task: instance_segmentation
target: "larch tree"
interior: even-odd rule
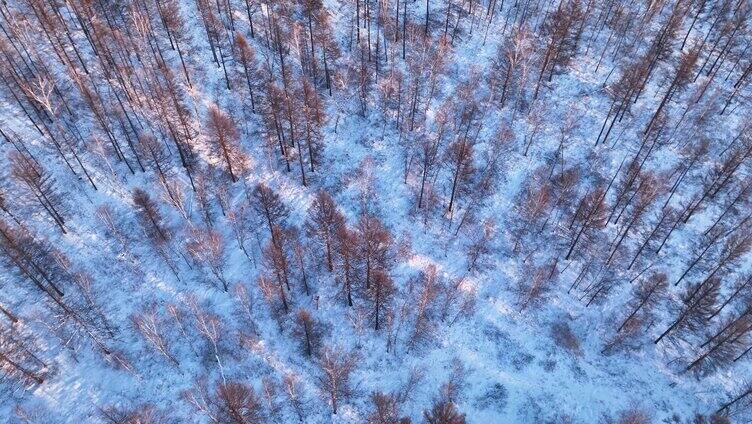
[[[407,341],[407,345],[408,349],[420,346],[430,340],[436,327],[437,309],[437,302],[441,292],[441,284],[437,269],[435,265],[429,265],[417,278],[413,302],[414,306],[410,334]]]
[[[337,230],[335,242],[337,257],[339,263],[337,267],[339,280],[342,285],[342,291],[349,306],[353,307],[353,294],[355,290],[355,281],[356,281],[358,249],[359,245],[358,236],[356,232],[352,230],[346,224],[339,227]]]
[[[255,200],[253,206],[259,216],[261,216],[266,222],[273,241],[277,242],[274,228],[277,226],[283,226],[287,217],[289,216],[289,210],[275,191],[263,183],[259,183],[252,191],[252,196]]]
[[[434,401],[430,409],[424,411],[423,414],[426,424],[465,424],[466,422],[465,414],[460,413],[454,403],[445,397],[442,396]]]
[[[605,202],[606,192],[603,188],[599,187],[590,191],[582,198],[570,223],[569,228],[573,230],[574,236],[564,260],[569,260],[570,256],[573,254],[578,243],[583,236],[587,239],[593,233],[605,225],[606,215],[606,206]]]
[[[319,372],[316,380],[319,388],[325,398],[329,401],[333,414],[337,414],[339,405],[343,402],[348,400],[354,393],[354,387],[353,374],[357,368],[357,358],[354,354],[340,350],[336,350],[325,348],[318,359],[318,366]]]
[[[4,323],[0,325],[0,369],[11,379],[18,380],[27,385],[42,384],[45,379],[45,371],[47,364],[39,358],[39,354],[41,353],[36,341],[28,337],[24,337],[17,329]]]
[[[435,119],[436,135],[428,134],[421,138],[419,146],[418,157],[419,164],[421,171],[421,179],[419,192],[417,202],[417,208],[420,209],[424,206],[424,194],[426,190],[426,185],[430,183],[431,177],[435,171],[436,165],[440,164],[440,153],[449,124],[447,115],[443,107],[437,114]]]
[[[700,351],[690,363],[686,366],[685,371],[698,370],[703,373],[707,373],[728,365],[737,359],[739,356],[749,344],[752,333],[752,318],[749,314],[743,313],[740,316],[729,318],[722,326],[721,330],[716,332],[702,347],[705,348]]]
[[[407,417],[402,415],[399,400],[396,396],[388,393],[378,392],[373,392],[370,398],[372,405],[371,411],[366,418],[364,424],[407,424],[411,421]]]
[[[174,236],[171,228],[166,224],[157,204],[153,200],[146,191],[140,188],[135,188],[132,193],[132,198],[138,222],[147,239],[160,256],[163,259],[177,279],[180,280],[178,267],[173,258],[173,249],[172,245]]]
[[[717,307],[717,300],[720,288],[720,281],[714,279],[704,283],[697,283],[689,286],[681,299],[677,304],[675,317],[667,329],[654,340],[655,345],[668,336],[673,336],[677,334],[684,335],[700,329],[707,325],[707,321]]]
[[[308,215],[305,226],[307,237],[316,239],[319,244],[324,246],[325,259],[329,272],[333,271],[333,254],[334,244],[339,230],[344,224],[344,217],[338,209],[336,202],[326,191],[321,190],[316,193],[315,197],[308,210]]]
[[[290,308],[287,295],[284,286],[280,286],[277,282],[273,281],[264,275],[262,275],[257,279],[257,283],[262,295],[267,303],[271,314],[277,322],[281,332],[283,329],[283,321]]]
[[[236,60],[242,67],[243,75],[249,94],[250,101],[251,103],[252,113],[256,114],[256,105],[258,101],[256,97],[257,88],[259,77],[257,69],[256,54],[255,50],[242,35],[238,34],[235,39],[236,52],[237,52]]]
[[[217,156],[221,157],[224,170],[229,176],[232,182],[237,182],[238,178],[247,168],[248,164],[248,159],[242,150],[239,144],[239,132],[233,119],[225,112],[221,110],[215,105],[211,105],[208,110],[207,123],[206,127],[211,141],[210,145]]]
[[[268,274],[274,275],[276,281],[279,287],[280,299],[281,297],[286,314],[289,310],[286,292],[291,291],[290,280],[290,262],[287,241],[287,234],[279,227],[274,227],[273,231],[276,236],[266,244],[262,252],[262,256],[264,268]]]
[[[359,246],[358,251],[360,259],[364,264],[365,275],[363,277],[363,282],[367,291],[371,286],[372,274],[378,271],[388,272],[391,266],[393,238],[390,231],[385,227],[379,219],[374,216],[368,215],[362,215],[359,219],[356,227],[358,234],[358,242]]]
[[[29,202],[39,205],[44,212],[51,218],[63,234],[66,234],[65,220],[62,215],[63,206],[61,197],[57,191],[55,179],[34,160],[20,153],[15,152],[11,152],[9,158],[11,173],[12,176],[20,185]]]
[[[391,308],[391,300],[395,292],[395,286],[390,276],[384,270],[378,270],[373,273],[372,283],[369,292],[369,297],[373,307],[373,313],[374,331],[379,331],[380,327],[383,327],[384,318],[389,312]]]
[[[194,388],[183,392],[182,397],[188,403],[198,412],[206,415],[214,422],[237,424],[248,424],[262,422],[266,419],[261,399],[252,387],[239,381],[223,381],[218,383],[212,393],[208,388],[205,379],[199,379]]]
[[[296,315],[295,320],[296,326],[294,330],[295,337],[299,339],[299,343],[306,356],[310,357],[318,353],[322,342],[323,333],[320,322],[313,317],[310,311],[301,308]]]
[[[518,297],[518,303],[521,312],[529,307],[538,304],[548,295],[557,276],[557,261],[554,260],[550,263],[537,266],[531,266],[520,279],[515,289]]]
[[[639,314],[648,314],[650,310],[656,307],[662,300],[668,286],[667,281],[667,276],[662,273],[656,273],[645,279],[633,290],[633,297],[630,303],[630,311],[626,318],[624,319],[616,330],[617,333],[622,331],[626,327],[628,327],[633,319]]]

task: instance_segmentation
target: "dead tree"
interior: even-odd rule
[[[710,280],[716,277],[717,274],[721,273],[726,269],[738,263],[752,247],[752,233],[746,230],[732,234],[727,240],[722,249],[721,254],[716,263],[710,270],[709,274],[704,279],[701,284],[705,284]]]
[[[442,108],[437,114],[435,119],[436,131],[435,137],[428,135],[421,138],[419,149],[419,163],[421,171],[421,180],[417,204],[418,210],[423,207],[426,185],[430,180],[435,172],[436,165],[440,164],[440,150],[443,144],[448,125],[449,127],[448,118],[445,111]]]
[[[135,188],[132,193],[132,200],[137,211],[140,222],[149,239],[159,244],[168,243],[172,240],[172,235],[165,223],[156,203],[151,198],[147,192],[139,188]]]
[[[44,294],[57,303],[62,302],[61,298],[64,296],[63,287],[67,273],[62,270],[54,257],[55,251],[48,243],[37,239],[24,228],[15,229],[0,219],[0,256],[8,268],[15,269],[19,276],[31,283]]]
[[[732,397],[721,405],[715,414],[723,414],[727,416],[732,415],[733,412],[739,411],[743,411],[751,406],[750,399],[752,399],[752,384],[747,383]]]
[[[292,255],[298,271],[298,277],[302,284],[304,292],[307,296],[310,296],[311,292],[309,285],[308,258],[308,248],[307,244],[301,236],[299,231],[294,227],[287,230],[287,241],[292,251]]]
[[[519,219],[512,223],[512,229],[514,241],[514,251],[517,251],[523,240],[531,233],[542,227],[542,222],[549,216],[554,204],[551,184],[546,178],[536,174],[527,180],[524,185],[521,192],[517,197],[514,209]]]
[[[115,406],[99,407],[99,413],[104,421],[113,424],[129,424],[134,423],[157,424],[165,424],[174,419],[153,405],[147,403],[140,405],[121,408]]]
[[[224,331],[221,317],[200,306],[194,298],[188,300],[193,322],[193,326],[198,334],[206,343],[210,349],[210,355],[213,356],[218,366],[219,372],[224,382],[226,380],[223,363],[222,363],[220,347],[224,339],[229,335]]]
[[[162,186],[170,199],[171,203],[175,204],[179,203],[179,197],[171,182],[171,177],[169,158],[169,152],[165,149],[164,144],[158,141],[153,135],[147,134],[142,134],[138,140],[138,149],[141,153],[143,159],[142,163],[148,168],[152,168],[156,173]]]
[[[607,266],[611,262],[620,247],[634,229],[640,225],[649,208],[655,201],[662,190],[659,180],[651,174],[645,174],[638,180],[640,181],[636,189],[632,195],[627,201],[623,210],[627,212],[626,219],[619,231],[616,238],[612,244],[611,253],[606,261]],[[616,218],[617,222],[621,214],[621,212]],[[632,205],[632,198],[636,201]]]
[[[291,406],[299,420],[299,421],[303,422],[307,411],[308,411],[308,400],[302,396],[302,385],[298,377],[292,373],[288,373],[283,378],[283,393],[288,400]]]
[[[113,353],[105,344],[106,338],[114,336],[102,317],[98,306],[94,303],[92,295],[89,291],[90,282],[82,273],[77,273],[65,255],[44,240],[33,237],[26,228],[14,229],[0,219],[0,259],[9,270],[14,270],[13,275],[18,278],[19,283],[30,283],[43,297],[53,311],[63,318],[63,324],[54,328],[62,332],[59,336],[70,338],[77,333],[85,335],[106,357],[111,358]],[[64,297],[63,289],[74,291],[80,296]]]
[[[257,280],[257,283],[264,298],[269,306],[271,314],[277,321],[281,331],[283,329],[282,322],[285,314],[287,314],[289,310],[289,305],[283,285],[282,288],[278,283],[271,280],[262,274]]]
[[[258,232],[252,220],[251,206],[246,198],[241,203],[233,206],[227,214],[227,220],[239,247],[244,254],[252,263],[255,269],[256,265],[256,254],[251,252],[248,243],[252,235],[258,240]]]
[[[752,142],[747,142],[731,149],[721,162],[714,167],[706,176],[701,191],[696,197],[691,200],[683,217],[683,222],[687,223],[695,213],[704,208],[706,203],[712,199],[719,193],[727,189],[735,179],[734,177],[741,166],[752,154]]]
[[[534,101],[537,98],[541,83],[546,73],[548,73],[548,82],[552,80],[554,74],[561,71],[564,67],[568,65],[571,59],[575,56],[577,47],[576,29],[582,16],[581,4],[579,0],[565,3],[560,3],[556,10],[548,16],[543,30],[547,43],[546,50],[542,60],[541,68],[533,97]]]
[[[258,397],[250,386],[239,382],[227,382],[219,384],[212,402],[217,412],[217,416],[220,422],[225,422],[237,424],[250,424],[264,421],[265,417]]]
[[[310,172],[315,172],[316,167],[319,162],[324,137],[322,133],[322,127],[325,123],[326,117],[318,94],[311,83],[305,78],[302,83],[303,99],[303,115],[304,137],[309,159]],[[299,143],[299,155],[302,155],[302,139]]]
[[[498,100],[500,108],[504,108],[506,102],[509,97],[519,91],[519,85],[524,82],[524,75],[527,71],[533,47],[532,40],[532,34],[526,28],[515,27],[513,34],[507,39],[499,45],[496,58],[493,64],[495,73],[494,78],[498,79],[502,83],[495,85],[501,89]]]
[[[492,246],[493,238],[497,232],[496,223],[490,218],[483,222],[477,227],[478,229],[475,233],[471,242],[467,247],[466,261],[467,263],[467,271],[470,272],[483,267],[483,260],[492,253]]]

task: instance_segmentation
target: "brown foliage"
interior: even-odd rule
[[[308,237],[315,238],[320,244],[324,246],[325,258],[329,271],[333,271],[333,245],[339,229],[344,223],[344,217],[338,209],[334,199],[326,192],[321,190],[316,193],[317,194],[308,211],[308,217],[305,224],[306,233]]]
[[[215,105],[211,105],[209,108],[206,128],[211,139],[210,145],[215,155],[221,157],[224,167],[232,182],[238,181],[238,175],[242,174],[248,167],[248,159],[239,144],[239,133],[236,124],[230,116]]]

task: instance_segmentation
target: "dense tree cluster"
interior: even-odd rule
[[[752,7],[747,1],[487,0],[131,0],[116,2],[76,0],[11,0],[0,3],[0,140],[0,267],[0,366],[6,377],[0,384],[30,390],[3,400],[24,423],[60,420],[32,402],[37,388],[74,381],[75,366],[100,367],[135,386],[159,369],[171,376],[161,399],[175,406],[121,396],[118,389],[81,407],[80,415],[112,423],[160,423],[196,417],[214,423],[304,422],[327,411],[368,423],[472,423],[464,390],[470,370],[457,358],[440,383],[414,368],[398,388],[379,383],[379,375],[407,370],[407,360],[431,351],[459,352],[450,336],[456,327],[477,331],[488,318],[475,311],[505,310],[524,327],[561,309],[590,334],[581,337],[565,322],[554,323],[550,342],[577,357],[585,344],[604,362],[619,355],[650,368],[662,360],[675,378],[710,385],[722,373],[744,373],[752,356],[752,97]],[[740,380],[698,407],[696,422],[718,422],[752,415],[752,386]],[[650,422],[649,413],[630,409],[610,422]]]

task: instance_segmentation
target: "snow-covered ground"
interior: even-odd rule
[[[342,56],[331,59],[333,94],[329,96],[323,79],[315,84],[325,116],[315,173],[297,159],[298,147],[292,148],[289,172],[270,133],[268,115],[251,113],[241,66],[225,51],[234,89],[226,90],[223,69],[214,63],[197,4],[219,7],[220,2],[177,1],[186,31],[179,40],[193,86],[184,81],[180,62],[156,16],[150,19],[163,56],[179,86],[196,139],[197,169],[217,171],[205,181],[211,221],[207,219],[157,111],[132,109],[145,129],[151,129],[167,149],[168,177],[184,203],[175,207],[152,164],[132,175],[107,145],[100,150],[93,138],[110,143],[44,34],[26,1],[10,1],[2,7],[37,45],[33,62],[46,63],[70,107],[83,112],[59,115],[83,134],[77,148],[98,190],[80,174],[74,178],[46,136],[40,136],[12,96],[19,89],[3,86],[3,137],[18,137],[51,176],[67,224],[63,235],[9,169],[12,143],[3,143],[2,195],[22,225],[2,214],[7,225],[24,227],[65,254],[71,271],[88,276],[89,291],[71,283],[64,300],[89,293],[93,303],[79,302],[88,313],[103,315],[111,328],[97,335],[107,352],[33,289],[11,260],[3,259],[0,304],[22,319],[1,328],[24,336],[44,363],[42,383],[30,383],[10,373],[0,388],[0,422],[129,422],[116,414],[150,404],[169,422],[232,422],[201,410],[191,399],[214,395],[221,382],[236,381],[253,387],[268,422],[367,423],[374,392],[406,394],[399,402],[400,415],[421,423],[449,379],[459,386],[451,401],[470,423],[537,422],[610,422],[640,410],[652,422],[691,422],[695,414],[710,415],[745,387],[749,356],[705,373],[683,370],[703,350],[697,348],[749,299],[739,301],[689,336],[653,343],[677,314],[671,305],[687,288],[673,285],[704,246],[703,235],[750,177],[749,155],[739,166],[729,186],[678,228],[658,255],[654,246],[629,270],[627,264],[660,215],[679,166],[689,160],[687,145],[707,138],[710,152],[671,201],[677,209],[691,200],[738,133],[749,144],[749,88],[721,116],[719,112],[748,63],[749,28],[745,23],[702,102],[692,103],[708,78],[704,74],[668,102],[665,130],[645,166],[665,188],[611,263],[573,287],[587,263],[604,260],[627,221],[617,219],[585,239],[571,260],[563,260],[573,235],[568,226],[581,198],[597,185],[605,187],[620,165],[642,152],[643,131],[673,79],[681,43],[697,10],[690,8],[642,93],[604,143],[595,144],[612,107],[611,87],[638,57],[648,54],[675,2],[650,2],[656,17],[647,17],[646,3],[587,1],[577,2],[588,13],[575,56],[548,80],[540,71],[558,1],[435,1],[407,3],[409,48],[419,48],[426,3],[430,4],[434,48],[446,26],[450,39],[430,102],[426,103],[432,68],[415,55],[403,62],[400,42],[393,44],[395,1],[370,1],[371,28],[363,22],[361,36],[389,38],[369,87],[366,114],[362,115],[358,71],[364,54],[352,44],[355,1],[325,0],[323,6]],[[373,302],[363,286],[364,264],[357,258],[355,306],[347,306],[337,253],[334,273],[326,268],[324,247],[305,234],[305,223],[318,189],[330,193],[353,230],[364,213],[377,217],[393,236],[388,271],[396,287],[380,330],[373,329]],[[269,62],[278,88],[303,78],[307,30],[303,2],[252,2],[259,75]],[[304,267],[311,293],[305,293],[298,261],[289,249],[290,289],[284,288],[291,312],[277,316],[259,288],[259,277],[276,278],[262,250],[271,244],[266,218],[254,210],[253,188],[262,182],[273,189],[290,212],[283,226],[298,229],[304,245]],[[300,308],[310,311],[322,336],[320,347],[348,352],[356,358],[352,395],[341,400],[336,416],[321,383],[320,354],[305,355],[295,316]],[[628,313],[633,290],[647,266],[668,276],[668,293],[631,340],[633,348],[602,352]],[[237,121],[240,148],[249,159],[237,182],[229,183],[206,127],[207,108],[216,103]],[[521,60],[521,88],[499,107],[499,46],[511,37],[519,13],[530,13],[526,25],[533,47]],[[579,177],[571,194],[528,230],[521,210],[526,188],[576,168]],[[472,172],[451,213],[447,212],[454,180],[447,145],[462,138],[462,90],[469,85],[478,110],[468,127],[473,143]],[[57,3],[91,75],[108,107],[114,133],[125,147],[125,128],[116,127],[115,91],[103,83],[114,80],[96,59],[68,1]],[[446,285],[461,282],[446,314],[438,313],[438,295],[428,317],[427,337],[413,344],[423,274],[434,267]],[[231,289],[226,293],[212,274],[190,259],[185,247],[192,233],[212,228],[225,242],[223,274]],[[172,236],[166,247],[180,280],[157,252],[139,221],[131,192],[142,187],[156,203]],[[429,184],[435,194],[420,211],[415,207],[421,183],[420,142],[437,137],[438,113],[451,115]],[[416,126],[407,123],[411,98],[401,98],[400,114],[383,113],[383,81],[400,71],[408,94],[414,78],[421,87]],[[598,29],[611,6],[645,24],[629,24],[629,31],[643,30],[633,52],[619,51],[610,27]],[[528,306],[520,306],[520,291],[534,280],[534,268],[555,263],[548,290]],[[277,51],[268,45],[271,18],[279,19],[289,43],[286,59],[292,80],[280,77]],[[150,311],[174,361],[159,353],[132,319]],[[752,258],[746,250],[739,261],[719,272],[722,299],[733,291],[731,283],[749,272]],[[686,50],[703,41],[722,2],[710,1],[688,38]],[[246,255],[238,246],[228,215],[248,208]],[[154,14],[157,3],[147,0],[107,6],[118,26],[141,3]],[[234,30],[248,38],[250,29],[244,1],[232,1]],[[614,282],[607,294],[591,303],[588,288],[602,277]],[[145,45],[133,75],[147,76],[153,47]],[[700,283],[716,263],[708,258],[686,279]],[[303,413],[300,418],[284,382],[294,376]],[[749,212],[746,199],[723,222],[730,228]],[[471,265],[468,254],[485,233],[484,253]],[[265,76],[258,76],[257,99],[267,97]],[[102,209],[106,207],[121,234],[106,226]],[[96,25],[104,25],[102,5],[94,5]],[[697,124],[696,116],[712,105],[712,116]],[[616,200],[616,185],[605,197],[609,210]],[[533,130],[533,113],[540,113],[540,128]],[[446,23],[446,4],[453,4],[451,22]],[[415,386],[406,385],[412,375],[422,376]],[[742,410],[731,419],[746,422]],[[308,186],[300,182],[304,165]],[[540,94],[532,99],[539,78]],[[738,234],[749,234],[744,222]],[[486,191],[479,188],[489,175]]]

